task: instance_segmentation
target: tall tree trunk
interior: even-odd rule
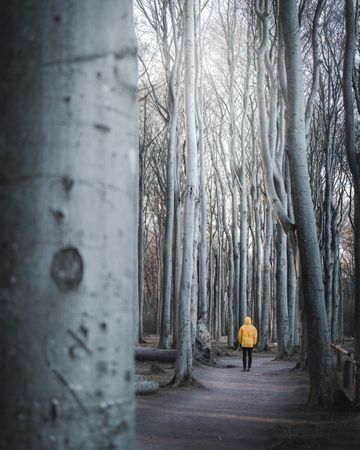
[[[339,245],[339,231],[336,226],[336,214],[334,219],[333,217],[333,231],[334,241],[333,264],[333,278],[332,276],[333,284],[333,312],[332,316],[331,337],[332,342],[335,342],[338,337],[339,333],[338,326],[339,322],[338,320],[339,316],[340,298],[340,278]]]
[[[238,215],[237,200],[237,189],[235,181],[235,176],[236,175],[232,174],[232,181],[231,194],[232,208],[231,207],[232,214],[232,225],[231,229],[232,233],[231,235],[233,256],[233,287],[234,317],[233,315],[234,323],[234,328],[238,329],[239,325],[240,311],[239,297],[240,279],[239,275],[240,275],[239,243]]]
[[[295,346],[296,328],[297,324],[296,315],[297,304],[296,297],[297,293],[296,276],[294,255],[292,245],[288,238],[287,245],[287,294],[288,306],[289,328],[288,353],[292,354]]]
[[[142,146],[139,150],[139,197],[138,220],[138,331],[137,342],[144,342],[143,323],[144,293],[144,147]],[[147,117],[145,112],[143,117]],[[146,111],[146,105],[144,110]],[[143,122],[146,122],[145,118]]]
[[[182,241],[181,237],[182,233],[182,213],[180,187],[180,166],[179,162],[182,149],[182,145],[178,143],[176,159],[175,182],[175,193],[174,197],[175,207],[175,218],[174,231],[175,235],[174,244],[174,261],[173,268],[174,272],[173,277],[174,282],[173,293],[174,298],[173,305],[173,318],[172,325],[173,329],[172,333],[173,339],[173,344],[177,346],[178,336],[179,299],[180,295],[181,271],[181,258],[182,256],[181,251]]]
[[[195,114],[195,71],[194,12],[194,4],[193,0],[185,0],[184,12],[185,16],[185,76],[184,89],[185,95],[186,145],[187,149],[185,199],[184,212],[183,249],[180,293],[179,304],[179,328],[178,357],[175,377],[175,381],[177,385],[188,382],[192,379],[193,358],[192,356],[191,323],[190,311],[191,299],[191,285],[193,274],[195,223],[195,207],[197,191],[197,179],[198,175],[197,166],[197,148]]]
[[[297,0],[280,0],[279,9],[285,44],[285,60],[288,88],[286,102],[286,124],[287,128],[286,149],[289,160],[292,188],[293,202],[300,256],[303,294],[304,294],[304,308],[307,327],[308,357],[310,381],[310,402],[316,404],[333,405],[335,401],[335,393],[338,388],[335,369],[333,364],[330,343],[330,338],[324,299],[323,281],[321,261],[311,194],[306,155],[305,116],[300,34],[298,19]]]
[[[173,254],[174,249],[173,242],[173,238],[175,214],[175,181],[176,159],[177,137],[177,126],[179,111],[179,92],[178,83],[180,67],[180,51],[177,47],[177,52],[175,62],[172,68],[169,81],[169,112],[170,116],[168,149],[167,158],[167,171],[166,175],[167,179],[166,196],[166,216],[164,246],[162,288],[162,309],[159,348],[168,349],[171,347],[171,309],[172,287],[172,268],[174,259]]]
[[[333,261],[333,246],[332,223],[333,179],[333,164],[331,160],[333,157],[331,154],[332,150],[329,144],[329,139],[327,135],[326,139],[325,150],[325,177],[324,210],[324,222],[323,229],[324,238],[323,236],[324,244],[324,275],[325,297],[325,301],[330,331],[330,335],[332,334],[331,329],[333,309],[333,270],[334,266]]]
[[[50,448],[85,449],[91,450],[109,448],[133,449],[134,421],[134,393],[133,384],[134,304],[137,300],[137,228],[138,148],[136,98],[136,43],[134,34],[131,2],[110,0],[106,2],[33,1],[28,4],[15,0],[1,3],[1,114],[2,143],[0,148],[1,186],[1,247],[0,376],[1,442],[4,448],[15,450],[46,450]],[[94,25],[99,31],[94,40]]]
[[[344,119],[345,121],[345,144],[348,162],[352,174],[352,178],[354,189],[354,254],[355,264],[354,287],[354,327],[355,347],[354,358],[356,362],[356,384],[355,400],[358,406],[360,403],[360,154],[357,150],[355,138],[354,101],[352,87],[352,79],[354,67],[355,47],[356,32],[354,4],[352,0],[344,0],[344,11],[346,23],[345,27],[346,31],[344,56],[343,77]]]
[[[278,222],[276,229],[276,244],[275,248],[276,252],[276,303],[277,345],[278,357],[282,358],[286,357],[288,353],[289,323],[287,296],[287,252],[286,250],[287,238],[279,223]]]
[[[270,262],[271,250],[273,235],[273,221],[271,207],[270,205],[266,205],[265,212],[265,232],[264,241],[263,264],[263,292],[262,301],[261,324],[260,338],[259,349],[262,351],[267,350],[269,340],[270,328],[270,316],[271,294],[271,281]]]
[[[226,197],[225,186],[220,173],[215,159],[213,153],[211,156],[215,171],[217,176],[217,180],[220,186],[221,193],[222,199],[222,204],[218,206],[221,211],[222,215],[222,220],[223,232],[225,233],[228,243],[229,252],[228,255],[229,260],[228,279],[227,297],[228,301],[227,303],[228,309],[228,347],[233,347],[234,345],[234,274],[234,256],[232,236],[228,229],[227,218],[227,204]],[[225,290],[225,280],[222,288]]]
[[[205,174],[204,147],[204,133],[203,110],[203,80],[202,63],[201,8],[199,4],[199,10],[197,14],[197,39],[196,54],[198,86],[197,93],[196,110],[197,114],[198,130],[199,160],[199,185],[200,213],[199,224],[200,230],[199,253],[199,318],[203,320],[207,326],[208,322],[207,286],[207,236],[206,232],[207,228],[207,214],[206,197]]]

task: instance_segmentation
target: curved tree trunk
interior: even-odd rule
[[[285,50],[285,59],[288,88],[286,103],[286,117],[287,135],[286,150],[288,155],[292,186],[293,203],[299,247],[304,301],[304,311],[306,316],[308,351],[308,359],[310,379],[310,401],[315,404],[333,405],[335,400],[335,393],[338,388],[335,369],[332,360],[329,330],[325,305],[321,261],[311,194],[306,155],[305,116],[300,34],[298,20],[297,0],[280,0],[280,18],[284,34]]]
[[[355,268],[354,291],[354,326],[355,348],[354,357],[356,365],[355,402],[360,406],[360,155],[357,149],[355,138],[354,108],[352,86],[352,79],[354,66],[355,48],[356,30],[354,4],[352,0],[345,0],[344,3],[345,8],[346,32],[343,73],[343,88],[344,108],[345,130],[345,142],[347,157],[352,176],[354,188],[354,250]]]
[[[137,300],[137,229],[138,149],[136,98],[136,43],[134,34],[131,2],[110,0],[105,3],[81,0],[70,2],[61,0],[24,2],[16,0],[1,3],[1,114],[2,143],[0,148],[1,186],[1,250],[0,375],[1,443],[6,448],[14,450],[43,450],[57,448],[97,450],[107,448],[133,449],[134,419],[133,349],[134,331],[134,304]],[[98,31],[94,40],[94,25]]]

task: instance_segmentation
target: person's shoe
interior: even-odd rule
[[[250,371],[250,368],[248,368],[247,371]]]
[[[247,370],[245,369],[242,370],[243,372]]]

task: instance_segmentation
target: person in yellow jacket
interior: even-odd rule
[[[239,344],[242,348],[243,356],[243,371],[246,371],[246,360],[248,360],[247,371],[250,371],[251,366],[252,362],[252,351],[254,346],[257,342],[257,329],[251,323],[251,317],[245,317],[244,325],[241,326],[238,333],[238,340]]]

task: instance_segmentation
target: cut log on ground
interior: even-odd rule
[[[137,395],[146,395],[154,393],[158,391],[160,387],[158,382],[156,382],[143,379],[141,376],[136,376],[135,383],[135,391]]]
[[[167,363],[175,363],[177,356],[177,350],[166,350],[160,349],[140,347],[135,347],[135,357],[136,361],[153,361]]]

